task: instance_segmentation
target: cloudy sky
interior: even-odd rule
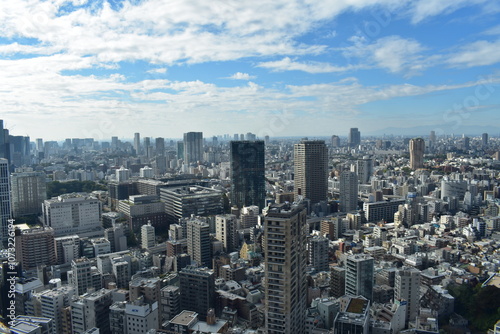
[[[42,0],[0,1],[0,117],[13,134],[54,139],[73,137],[91,137],[106,141],[113,135],[130,139],[135,131],[144,136],[175,138],[188,131],[203,131],[205,136],[252,132],[260,136],[313,136],[346,135],[350,127],[358,127],[363,134],[381,133],[390,128],[433,129],[440,133],[464,133],[500,125],[500,2],[487,0],[188,0]]]

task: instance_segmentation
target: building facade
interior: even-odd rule
[[[328,151],[324,141],[314,141],[304,140],[299,143],[294,145],[294,162],[295,166],[294,187],[294,194],[296,202],[299,197],[310,199],[312,205],[322,201],[326,201],[328,197]]]

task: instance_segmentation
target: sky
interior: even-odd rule
[[[93,137],[97,140],[109,141],[111,137],[130,138],[138,131],[142,136],[180,138],[184,132],[201,131],[207,136],[252,132],[262,137],[347,135],[350,127],[358,127],[362,135],[429,133],[432,129],[438,134],[478,134],[486,131],[496,137],[500,132],[500,2],[487,0],[187,0],[17,0],[0,2],[0,117],[12,134],[52,140]]]

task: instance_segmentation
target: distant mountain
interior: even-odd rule
[[[410,137],[417,136],[428,136],[431,131],[435,131],[437,135],[460,135],[464,134],[470,136],[477,136],[483,133],[488,133],[490,137],[496,137],[500,135],[500,127],[494,126],[473,126],[449,124],[437,124],[434,126],[426,126],[404,127],[390,127],[375,131],[372,132],[362,131],[362,135],[374,136],[391,135],[406,136]]]

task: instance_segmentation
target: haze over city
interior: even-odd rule
[[[500,52],[498,16],[500,6],[497,2],[477,0],[449,1],[398,1],[390,0],[326,1],[305,3],[297,1],[263,1],[243,2],[226,0],[210,1],[67,1],[7,1],[0,5],[0,96],[5,127],[14,133],[58,141],[70,137],[91,137],[102,140],[115,136],[130,139],[135,131],[153,137],[180,138],[186,131],[202,131],[208,135],[254,132],[259,136],[327,136],[335,133],[346,135],[349,127],[359,127],[366,134],[428,134],[432,129],[438,134],[497,134],[500,77],[497,68]]]

